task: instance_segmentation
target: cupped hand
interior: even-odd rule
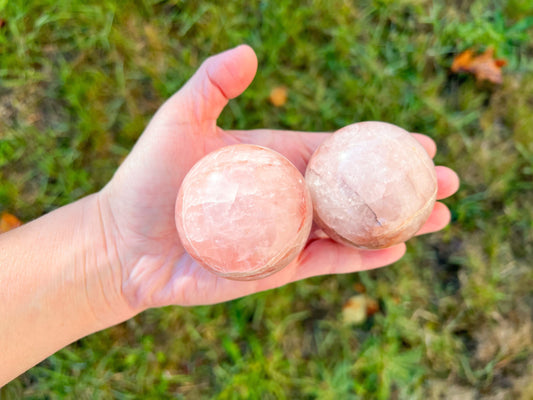
[[[243,45],[207,59],[183,88],[169,99],[158,111],[110,182],[98,194],[101,218],[107,249],[118,262],[114,267],[120,271],[120,278],[112,285],[123,294],[125,303],[136,312],[152,307],[174,304],[183,305],[213,304],[276,287],[311,276],[361,271],[388,265],[400,259],[406,250],[404,244],[381,250],[358,250],[341,245],[321,235],[313,234],[299,257],[278,273],[257,281],[235,281],[221,278],[205,270],[186,253],[180,242],[175,225],[175,203],[181,182],[194,163],[208,153],[223,146],[239,143],[250,143],[265,146],[280,152],[303,172],[312,153],[328,134],[286,131],[264,130],[240,131],[224,130],[216,126],[217,118],[229,100],[241,94],[252,81],[257,68],[257,59],[251,47]],[[438,199],[446,198],[457,190],[459,183],[457,175],[447,167],[437,166]],[[431,215],[418,234],[437,231],[446,226],[451,218],[446,206],[438,201]],[[426,135],[413,134],[433,158],[436,151],[435,143]]]

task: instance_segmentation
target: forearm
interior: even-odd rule
[[[132,312],[124,303],[121,292],[121,271],[113,251],[106,243],[102,230],[97,195],[91,195],[67,206],[63,207],[19,228],[0,236],[0,386],[6,383],[56,351],[82,337],[120,322],[132,316]]]

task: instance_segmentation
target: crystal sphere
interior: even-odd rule
[[[322,143],[312,156],[306,170],[305,177],[313,200],[315,222],[335,241],[360,248],[373,249],[383,248],[403,242],[415,235],[430,215],[436,199],[437,187],[436,173],[433,162],[421,144],[409,133],[403,129],[391,124],[380,122],[362,122],[347,126],[337,131]]]
[[[239,280],[249,280],[263,278],[285,267],[300,253],[308,238],[311,228],[313,211],[310,195],[302,175],[290,161],[275,151],[255,145],[239,144],[224,147],[209,154],[196,163],[183,180],[176,203],[176,223],[180,239],[186,251],[205,268],[222,277]]]

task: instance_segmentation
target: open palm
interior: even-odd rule
[[[127,303],[136,311],[169,304],[192,305],[217,303],[278,286],[310,276],[366,270],[390,264],[400,258],[406,249],[404,244],[377,251],[355,250],[319,236],[312,237],[299,257],[283,270],[269,277],[256,281],[234,281],[221,278],[205,270],[186,253],[179,240],[175,223],[175,203],[181,182],[194,163],[208,153],[225,145],[240,143],[252,143],[272,148],[291,160],[302,172],[315,148],[327,137],[327,133],[314,133],[265,130],[243,131],[224,131],[216,126],[216,120],[229,99],[236,97],[251,83],[257,69],[257,61],[253,50],[247,46],[240,46],[207,59],[187,84],[160,108],[131,152],[108,185],[98,194],[107,248],[119,261],[115,267],[118,271],[115,284]],[[444,198],[454,193],[458,186],[458,179],[455,173],[446,167],[437,167],[439,189],[438,198]],[[419,233],[425,233],[442,229],[449,221],[449,211],[443,204],[437,203],[431,216]],[[435,146],[432,140],[423,135],[415,135],[432,157],[435,153]]]

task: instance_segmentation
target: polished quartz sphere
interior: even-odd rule
[[[391,124],[380,122],[361,122],[344,127],[333,134],[321,144],[312,156],[308,164],[305,177],[313,200],[315,222],[333,239],[339,242],[360,248],[375,249],[388,247],[405,241],[415,235],[428,218],[434,206],[437,190],[437,180],[433,162],[421,144],[409,133],[403,129]]]
[[[300,253],[308,238],[312,223],[312,205],[310,195],[302,175],[290,161],[275,151],[255,145],[238,144],[222,148],[209,154],[196,163],[183,180],[176,203],[176,223],[180,239],[187,252],[205,268],[222,277],[241,280],[259,279],[268,276],[289,264]]]

